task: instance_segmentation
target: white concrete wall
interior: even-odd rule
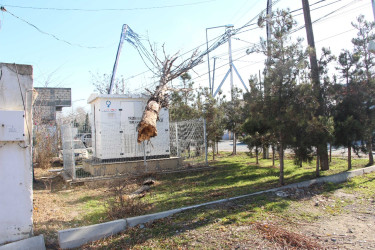
[[[24,110],[21,92],[25,103],[26,117],[24,125],[25,129],[25,140],[17,142],[5,141],[0,141],[0,244],[11,242],[30,237],[33,233],[33,227],[32,214],[33,210],[32,187],[32,135],[28,134],[32,132],[32,107],[33,71],[32,66],[28,65],[20,65],[0,63],[0,110]]]

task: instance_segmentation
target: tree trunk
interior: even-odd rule
[[[329,161],[331,164],[332,160],[332,145],[330,142],[329,151]]]
[[[352,169],[351,160],[351,146],[352,145],[348,144],[348,157],[347,155],[348,159],[348,170],[351,170]]]
[[[369,156],[369,161],[368,165],[370,166],[374,165],[374,160],[372,152],[372,135],[370,139],[367,143],[367,148]]]
[[[233,151],[232,155],[236,155],[236,146],[237,138],[236,133],[233,132]]]
[[[275,148],[276,147],[272,146],[272,167],[275,167]]]
[[[255,147],[256,155],[256,164],[259,165],[259,159],[258,146]]]
[[[213,141],[212,146],[213,160],[215,160],[215,141],[214,143]]]
[[[263,159],[267,159],[268,157],[268,147],[264,146],[263,147]]]
[[[329,166],[328,153],[327,145],[325,144],[321,144],[323,145],[319,145],[318,149],[318,154],[320,158],[320,167],[321,171],[324,171],[329,170]]]
[[[216,154],[218,155],[219,154],[218,141],[216,143]]]
[[[284,185],[285,184],[284,181],[284,153],[283,144],[281,143],[280,142],[279,155],[280,168],[279,183],[280,185]]]
[[[320,168],[319,164],[320,166],[319,161],[319,157],[317,154],[316,159],[316,177],[319,177],[320,175],[320,169],[319,166]]]
[[[141,122],[139,124],[137,128],[138,134],[137,142],[140,143],[146,140],[150,140],[153,137],[157,136],[157,130],[156,125],[159,115],[159,113],[162,107],[166,107],[168,106],[166,98],[166,94],[167,88],[166,82],[161,81],[159,86],[156,88],[155,93],[151,95],[150,99],[148,101],[142,116]]]

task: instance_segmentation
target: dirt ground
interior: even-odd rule
[[[62,177],[58,176],[52,180],[52,186],[47,180],[43,180],[39,177],[53,176],[57,175],[48,171],[36,168],[35,173],[36,183],[34,183],[33,202],[34,209],[33,213],[34,231],[34,235],[44,234],[46,245],[48,249],[58,249],[57,235],[57,231],[85,225],[89,224],[85,220],[85,215],[86,209],[80,205],[85,201],[86,197],[100,197],[105,196],[106,192],[105,188],[92,188],[89,186],[72,186],[68,183],[65,183]]]
[[[371,198],[365,198],[361,195],[357,193],[347,193],[342,189],[338,189],[330,195],[314,194],[314,192],[302,199],[298,207],[292,208],[290,212],[294,210],[296,214],[306,214],[308,222],[304,222],[300,223],[296,221],[290,223],[290,228],[294,231],[315,239],[323,247],[329,249],[375,249],[375,189],[374,194]]]
[[[374,197],[371,199],[364,199],[353,194],[346,193],[341,190],[337,190],[332,197],[328,198],[321,196],[314,197],[310,203],[311,206],[314,203],[314,208],[310,207],[310,210],[327,210],[327,207],[332,207],[337,199],[341,202],[345,204],[345,200],[349,200],[353,202],[352,204],[344,205],[341,212],[337,214],[323,216],[316,221],[310,224],[301,225],[298,229],[305,234],[317,239],[326,247],[334,249],[336,248],[343,249],[375,249],[375,202]]]
[[[375,249],[375,195],[366,198],[358,193],[351,193],[343,189],[337,189],[329,195],[311,190],[295,190],[288,193],[286,198],[299,198],[289,207],[289,213],[301,215],[298,217],[282,217],[277,216],[269,218],[261,223],[278,226],[307,237],[327,249]],[[34,211],[33,215],[35,235],[44,234],[47,249],[58,249],[57,231],[79,226],[87,225],[93,222],[85,219],[87,209],[80,204],[90,197],[95,197],[100,201],[105,200],[108,191],[103,187],[83,186],[73,187],[63,182],[62,177],[55,177],[51,190],[48,182],[46,186],[39,176],[52,175],[45,171],[36,169],[37,182],[34,186]],[[271,240],[256,228],[254,224],[242,225],[223,225],[215,223],[209,223],[202,227],[184,230],[183,232],[176,231],[174,237],[181,237],[188,239],[183,248],[217,248],[246,249],[272,249],[283,248],[278,244]],[[170,246],[167,238],[163,244],[151,238],[138,245],[132,245],[123,248],[140,248],[147,247],[162,249],[164,244]],[[95,243],[84,248],[102,248]],[[97,223],[102,222],[103,218],[98,218]],[[374,178],[368,181],[375,182]],[[304,216],[301,220],[295,218],[300,218]]]

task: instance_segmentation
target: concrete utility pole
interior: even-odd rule
[[[321,92],[319,72],[317,61],[315,45],[313,32],[310,13],[309,2],[308,0],[302,0],[305,24],[308,44],[310,48],[309,52],[311,68],[311,76],[313,84],[313,88],[315,93],[318,98],[319,107],[317,111],[316,115],[324,115],[324,102],[323,97]],[[320,159],[321,166],[321,170],[329,170],[328,154],[327,149],[327,143],[323,143],[317,147],[317,155]]]
[[[226,28],[226,32],[229,38],[228,39],[228,44],[229,62],[230,81],[231,91],[231,98],[232,102],[234,100],[233,93],[233,87],[234,89],[233,82],[233,64],[232,57],[231,40],[233,26],[229,26]]]
[[[115,77],[117,69],[117,67],[121,51],[123,43],[126,37],[129,26],[126,24],[125,23],[122,27],[122,30],[119,43],[118,48],[114,65],[112,74],[111,79],[110,85],[108,90],[108,94],[112,94],[113,84],[114,86]]]
[[[370,41],[368,47],[369,52],[374,53],[375,53],[375,41]],[[375,21],[375,0],[371,0],[373,12],[374,18]]]

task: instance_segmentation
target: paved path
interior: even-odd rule
[[[231,140],[222,140],[221,142],[220,140],[218,147],[219,147],[219,151],[228,152],[232,152],[233,150],[233,141]],[[339,157],[347,157],[347,149],[345,148],[339,147],[341,148],[333,148],[332,151],[332,156]],[[237,152],[249,152],[249,150],[246,144],[239,142],[237,142]],[[359,153],[360,158],[364,158],[368,157],[368,155],[361,152]],[[293,150],[288,149],[284,152],[291,155],[292,151]],[[358,158],[358,157],[353,151],[352,153],[352,157],[354,158]]]

